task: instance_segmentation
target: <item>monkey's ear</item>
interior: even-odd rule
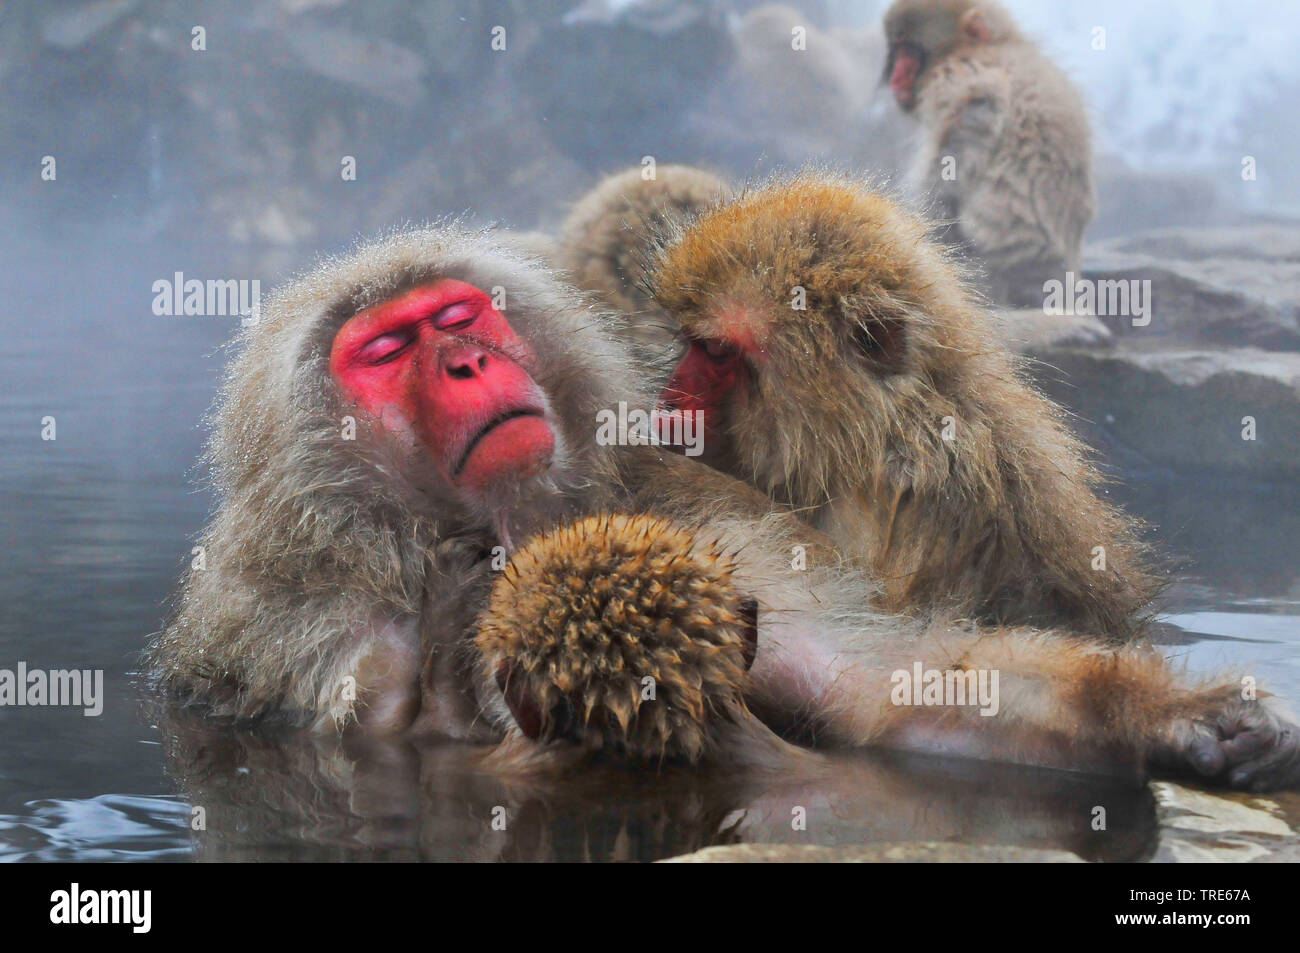
[[[973,8],[966,11],[962,16],[959,22],[960,29],[965,36],[971,40],[981,43],[988,43],[991,39],[991,32],[981,10]]]

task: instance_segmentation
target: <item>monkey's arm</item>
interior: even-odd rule
[[[808,708],[818,714],[828,740],[848,745],[875,745],[1104,773],[1155,771],[1198,776],[1238,788],[1257,790],[1300,785],[1300,731],[1256,700],[1244,698],[1241,686],[1225,680],[1197,685],[1178,677],[1162,657],[1148,649],[1131,647],[1113,651],[1056,633],[1022,629],[976,632],[951,628],[914,637],[901,634],[858,652],[844,651],[819,666],[826,676],[808,683]],[[753,677],[781,675],[781,653],[776,651],[765,669],[761,646]]]
[[[150,647],[149,668],[167,693],[216,717],[248,722],[270,718],[331,732],[355,719],[377,730],[399,730],[413,717],[419,700],[419,635],[417,615],[400,607],[382,606],[367,592],[356,593],[325,579],[320,586],[304,587],[295,578],[277,579],[242,571],[236,561],[210,560],[208,567],[191,569],[183,582],[179,609]],[[208,552],[224,552],[208,535]]]

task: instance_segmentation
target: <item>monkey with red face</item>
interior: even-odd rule
[[[895,0],[883,19],[888,49],[885,77],[901,110],[919,118],[924,134],[911,171],[912,184],[937,203],[937,213],[946,220],[945,238],[969,251],[987,270],[989,295],[997,302],[1014,307],[1042,305],[1044,280],[1063,279],[1067,270],[1078,270],[1083,232],[1095,213],[1090,130],[1085,103],[1061,69],[1018,30],[1011,16],[996,0]]]
[[[659,304],[678,321],[688,346],[663,396],[668,407],[703,415],[706,429],[702,460],[794,508],[880,581],[882,606],[892,612],[940,611],[992,623],[1059,627],[1121,642],[1142,630],[1156,586],[1134,523],[1101,496],[1102,482],[1058,410],[1033,388],[1021,364],[940,246],[926,240],[925,225],[887,197],[850,179],[807,173],[759,187],[707,211],[665,243],[653,279]]]
[[[648,445],[604,447],[596,439],[598,414],[621,403],[649,407],[651,396],[604,318],[537,264],[505,250],[488,236],[441,228],[401,234],[325,265],[275,295],[233,366],[219,403],[212,453],[220,505],[202,540],[207,562],[186,574],[176,615],[152,647],[152,666],[165,690],[218,716],[252,720],[274,717],[314,728],[450,737],[501,744],[484,766],[503,771],[560,756],[595,731],[623,756],[776,760],[806,758],[783,738],[845,746],[884,745],[1075,768],[1138,773],[1153,765],[1255,787],[1295,783],[1300,750],[1293,728],[1226,682],[1186,685],[1156,655],[1022,630],[985,630],[882,613],[863,574],[840,563],[826,538],[727,475]],[[898,676],[919,664],[1000,676],[1002,692],[981,708],[899,697]],[[655,664],[672,713],[639,708],[621,695]],[[612,521],[563,537],[583,517],[623,513],[659,518]],[[589,573],[573,558],[573,543],[606,553]],[[555,546],[532,542],[559,533]]]

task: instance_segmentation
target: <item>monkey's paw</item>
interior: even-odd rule
[[[537,740],[563,739],[593,750],[605,750],[633,758],[698,760],[708,748],[712,726],[747,716],[743,693],[756,645],[756,603],[736,592],[731,581],[735,563],[712,544],[664,520],[649,516],[610,515],[590,518],[529,540],[518,550],[494,586],[488,607],[480,618],[476,642],[489,675],[495,679],[522,733]]]
[[[1300,728],[1281,718],[1258,701],[1249,701],[1238,698],[1231,699],[1215,712],[1200,718],[1177,720],[1165,743],[1154,754],[1153,759],[1158,766],[1192,773],[1239,789],[1259,792],[1284,788],[1300,788]]]

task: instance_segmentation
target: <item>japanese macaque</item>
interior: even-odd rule
[[[806,174],[755,190],[705,213],[665,245],[654,278],[657,301],[678,320],[690,345],[663,395],[669,408],[704,415],[703,461],[760,489],[827,533],[880,583],[886,611],[942,610],[988,622],[1063,627],[1121,641],[1140,627],[1154,586],[1142,569],[1142,550],[1130,520],[1096,494],[1100,480],[1057,409],[1030,386],[1025,373],[940,247],[926,239],[924,226],[883,195],[850,180]]]
[[[626,315],[633,340],[643,345],[647,355],[662,350],[673,341],[674,325],[653,302],[645,281],[649,250],[671,224],[719,201],[731,192],[726,182],[711,173],[690,166],[669,164],[650,168],[637,167],[608,176],[573,206],[560,234],[557,260],[577,286],[598,296],[602,302]]]
[[[674,690],[677,720],[641,710],[651,728],[619,737],[628,758],[696,757],[688,736],[707,739],[699,760],[802,764],[822,757],[789,741],[847,747],[878,745],[1132,776],[1152,767],[1257,788],[1295,783],[1300,750],[1295,730],[1232,681],[1185,685],[1155,653],[1022,630],[990,630],[881,613],[863,574],[840,561],[828,541],[752,488],[654,445],[603,446],[597,440],[599,414],[624,402],[650,401],[625,349],[603,319],[538,263],[501,248],[490,236],[447,227],[399,234],[330,262],[274,295],[234,364],[218,404],[212,450],[219,506],[183,585],[177,613],[153,647],[152,663],[165,690],[220,717],[283,720],[323,732],[454,738],[495,744],[480,768],[503,773],[587,755],[564,736],[586,726],[562,715],[600,710],[618,721],[616,693],[627,675],[587,660],[594,646],[625,642],[606,657],[632,661],[675,641],[678,671],[660,684],[700,686],[702,706]],[[591,538],[564,526],[608,513],[607,572],[577,577],[572,590],[637,578],[636,560],[652,565],[643,584],[673,587],[675,573],[701,588],[696,613],[584,613],[598,631],[544,643],[562,624],[547,607],[571,612],[576,599],[554,581],[574,576],[571,549]],[[528,591],[536,621],[494,608],[479,656],[474,627],[512,553],[518,579],[551,580]],[[657,517],[696,537],[689,544],[663,523],[618,524],[619,514]],[[711,719],[720,703],[726,724],[697,731],[689,719]],[[543,654],[565,704],[538,676]],[[710,641],[697,617],[727,630]],[[628,605],[653,605],[648,588]],[[725,688],[742,684],[743,708]],[[710,670],[710,652],[727,658]]]
[[[1083,231],[1095,214],[1090,131],[1084,103],[1064,73],[1019,32],[1007,11],[992,0],[896,0],[884,18],[889,53],[884,75],[900,108],[919,117],[924,130],[912,177],[917,188],[936,202],[935,214],[952,225],[945,238],[966,248],[986,268],[992,300],[1010,306],[1042,306],[1044,280],[1064,280],[1065,270],[1077,270]]]

